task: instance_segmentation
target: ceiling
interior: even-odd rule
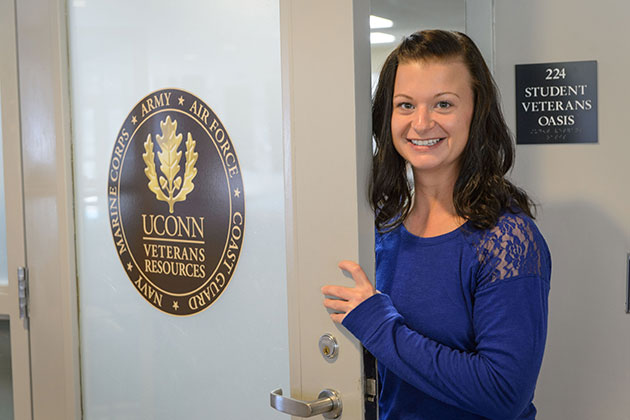
[[[395,35],[397,44],[405,36],[422,29],[445,29],[465,31],[465,0],[371,0],[371,14],[389,19],[394,21],[394,26],[380,31]]]
[[[466,9],[465,0],[371,0],[371,14],[392,20],[394,23],[393,27],[384,29],[375,29],[374,32],[384,32],[395,36],[396,40],[390,44],[372,44],[372,79],[374,83],[381,66],[389,52],[396,47],[403,37],[419,30],[428,29],[444,29],[465,32],[465,13]]]

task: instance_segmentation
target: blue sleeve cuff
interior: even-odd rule
[[[364,301],[347,314],[342,323],[353,335],[365,345],[383,323],[396,318],[402,318],[395,308],[389,296],[382,293],[377,293]]]

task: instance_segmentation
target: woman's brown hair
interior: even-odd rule
[[[498,90],[482,55],[471,39],[463,33],[439,30],[426,30],[417,32],[405,38],[386,60],[381,71],[372,106],[373,134],[376,144],[370,186],[371,204],[376,214],[376,226],[381,231],[390,230],[402,223],[409,213],[413,204],[412,187],[407,180],[406,163],[393,146],[391,130],[392,100],[397,69],[400,63],[428,60],[442,60],[459,59],[464,62],[471,76],[474,99],[474,110],[467,143],[461,157],[459,174],[454,187],[453,200],[456,213],[477,228],[486,229],[494,226],[503,211],[522,212],[533,218],[534,204],[527,194],[504,177],[513,164],[515,152],[513,142],[499,105]]]

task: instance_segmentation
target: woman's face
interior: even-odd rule
[[[399,64],[395,80],[391,124],[392,136],[395,149],[414,168],[414,173],[426,175],[433,173],[437,174],[456,175],[459,170],[459,158],[467,142],[474,108],[474,95],[472,90],[471,77],[465,64],[459,59],[406,62]]]

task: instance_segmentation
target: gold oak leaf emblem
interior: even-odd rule
[[[198,172],[195,166],[198,157],[198,153],[194,151],[196,143],[189,132],[187,136],[185,158],[184,181],[179,175],[182,152],[178,150],[183,138],[181,134],[177,134],[177,121],[167,116],[166,120],[159,123],[163,135],[156,135],[156,141],[160,149],[158,156],[160,164],[159,170],[163,173],[158,177],[155,164],[154,144],[149,133],[144,144],[145,152],[142,156],[146,166],[144,170],[145,174],[149,180],[148,187],[155,194],[157,199],[168,203],[170,213],[174,213],[174,203],[186,200],[186,195],[194,189],[193,180]]]

